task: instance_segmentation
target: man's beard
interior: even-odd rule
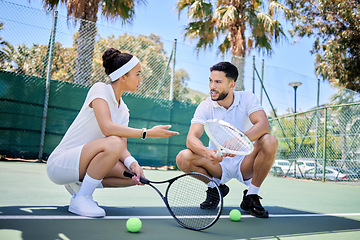
[[[219,97],[216,99],[211,99],[214,101],[219,101],[223,100],[228,96],[229,92],[226,93],[222,92],[223,93],[219,93]]]

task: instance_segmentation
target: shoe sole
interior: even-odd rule
[[[80,216],[89,217],[96,218],[100,218],[105,216],[105,214],[88,214],[77,210],[77,209],[70,207],[68,209],[69,212]]]
[[[268,218],[268,214],[262,215],[258,215],[245,206],[245,204],[243,204],[243,201],[240,206],[241,209],[245,211],[250,213],[250,215],[251,215],[258,218]]]
[[[251,215],[258,218],[268,218],[268,214],[262,215],[257,215],[251,211],[249,211],[250,215]]]

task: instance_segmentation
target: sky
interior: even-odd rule
[[[245,90],[252,91],[252,59],[254,54],[256,61],[256,67],[261,75],[261,60],[264,59],[264,83],[271,102],[278,111],[278,114],[283,114],[294,107],[294,89],[288,85],[290,82],[299,81],[303,83],[297,90],[297,112],[304,111],[316,106],[317,100],[317,93],[318,79],[315,74],[314,62],[315,56],[310,54],[312,46],[313,40],[308,38],[298,39],[295,45],[292,39],[288,33],[288,39],[273,46],[274,50],[272,56],[264,55],[254,51],[246,58],[245,79]],[[184,68],[189,74],[191,79],[187,82],[188,87],[204,93],[208,93],[209,68],[216,63],[220,61],[231,61],[230,55],[223,57],[218,53],[216,48],[210,49],[205,52],[203,50],[197,55],[194,47],[195,43],[191,41],[184,39],[184,29],[188,21],[185,10],[179,17],[175,9],[177,0],[148,0],[146,5],[137,6],[136,10],[135,17],[132,23],[127,25],[122,25],[120,21],[115,22],[111,22],[100,16],[98,22],[101,24],[114,27],[135,35],[143,35],[156,34],[161,37],[166,51],[170,55],[174,40],[177,39],[176,65],[176,69]],[[320,80],[320,105],[329,102],[330,96],[337,92],[327,82]],[[42,0],[5,0],[8,2],[14,3],[38,9],[42,11]],[[262,98],[262,103],[267,112],[271,111],[269,102],[264,94]],[[60,4],[59,11],[59,15],[66,15],[66,7]],[[255,94],[260,98],[260,87],[258,79],[257,81]],[[283,25],[287,28],[288,24]],[[116,35],[116,32],[110,33]]]

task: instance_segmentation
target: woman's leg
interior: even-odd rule
[[[120,165],[119,160],[126,147],[126,142],[122,138],[114,136],[98,139],[84,145],[81,153],[79,167],[79,180],[82,180],[82,184],[78,193],[74,195],[70,202],[69,209],[70,212],[83,216],[94,217],[101,217],[105,216],[105,211],[96,204],[92,199],[92,195],[96,188],[106,176],[112,176],[110,174],[116,165]]]

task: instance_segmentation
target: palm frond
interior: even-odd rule
[[[284,15],[288,15],[290,14],[290,10],[284,6],[284,5],[280,3],[275,0],[274,1],[270,1],[268,8],[268,15],[272,17],[273,17],[280,12],[278,11],[281,10],[286,14]]]
[[[146,5],[146,0],[102,0],[102,16],[104,16],[108,19],[112,20],[116,20],[120,18],[123,22],[124,23],[129,23],[134,19],[135,15],[135,7],[141,5]]]
[[[210,17],[212,17],[213,13],[212,4],[210,3],[206,3],[200,0],[196,0],[198,1],[194,1],[192,5],[189,6],[188,13],[188,18],[190,21],[193,20],[202,20],[207,19]]]
[[[236,9],[233,5],[229,5],[229,6],[220,7],[216,9],[215,13],[215,17],[217,21],[217,24],[221,27],[227,26],[231,23],[235,22],[238,17],[238,13]]]

